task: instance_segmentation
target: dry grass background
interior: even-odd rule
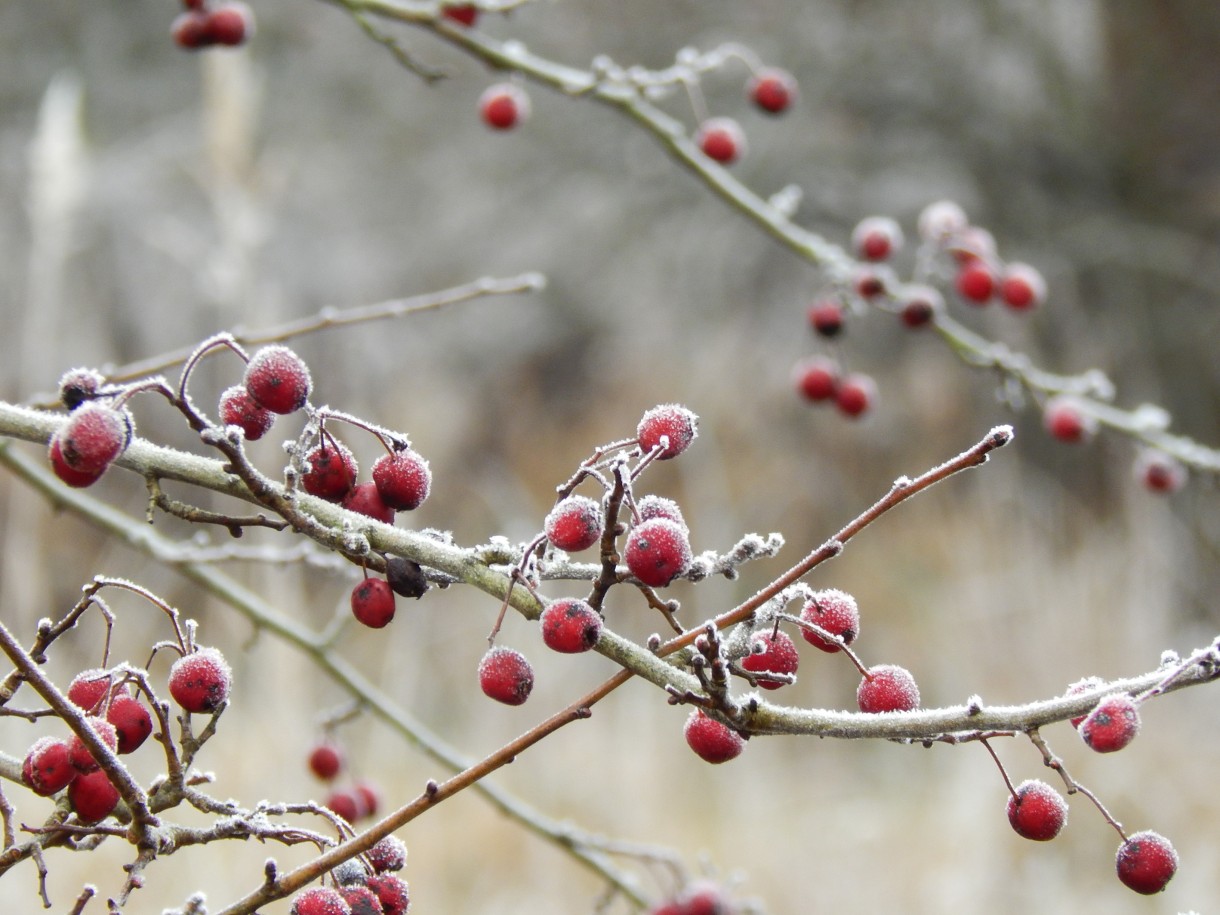
[[[813,348],[801,318],[817,277],[705,192],[613,114],[534,91],[534,120],[509,136],[491,136],[475,117],[476,96],[495,75],[417,35],[407,45],[453,77],[430,89],[402,71],[332,7],[279,0],[255,3],[261,31],[249,51],[190,57],[170,46],[171,2],[53,3],[0,6],[0,278],[4,315],[0,394],[19,401],[49,390],[69,365],[123,362],[188,344],[222,327],[251,326],[526,269],[549,274],[546,292],[301,340],[322,400],[405,430],[434,464],[435,493],[410,522],[452,530],[460,543],[529,536],[540,526],[552,489],[595,444],[630,433],[644,407],[676,399],[702,415],[698,448],[649,474],[649,485],[683,501],[697,549],[726,546],[744,531],[784,531],[790,547],[737,582],[675,587],[691,621],[730,607],[873,500],[900,473],[914,474],[975,441],[994,423],[1013,422],[1018,440],[986,468],[940,486],[883,520],[813,580],[855,592],[864,613],[864,656],[910,666],[928,704],[1044,698],[1086,673],[1112,677],[1153,668],[1163,648],[1187,651],[1216,633],[1216,491],[1204,480],[1166,501],[1129,485],[1130,445],[1106,438],[1081,451],[1048,445],[1033,413],[997,405],[992,381],[953,363],[935,341],[902,333],[879,315],[851,325],[843,355],[882,385],[877,414],[856,425],[805,408],[788,393],[788,366]],[[910,224],[927,201],[950,196],[997,233],[1004,254],[1040,264],[1053,287],[1052,305],[1028,322],[980,313],[978,325],[1065,372],[1096,365],[1118,378],[1125,402],[1165,402],[1189,434],[1218,441],[1216,333],[1212,195],[1199,193],[1188,212],[1150,211],[1148,190],[1128,170],[1135,130],[1116,131],[1112,75],[1119,64],[1115,10],[1082,0],[984,4],[758,0],[749,4],[537,2],[489,28],[578,65],[599,54],[660,67],[682,46],[738,39],[799,75],[803,101],[787,119],[768,121],[743,109],[740,70],[706,83],[712,109],[742,117],[753,149],[738,173],[765,192],[795,181],[806,193],[801,219],[841,241],[860,216],[886,211]],[[670,845],[731,875],[770,912],[1205,912],[1218,896],[1217,704],[1211,689],[1190,690],[1149,707],[1142,739],[1117,758],[1091,755],[1064,725],[1047,737],[1129,828],[1155,828],[1175,840],[1184,866],[1162,897],[1136,898],[1112,877],[1113,831],[1077,800],[1068,831],[1050,847],[1019,841],[1003,819],[1004,787],[982,750],[766,739],[728,767],[702,766],[681,742],[682,711],[633,683],[494,778],[547,814],[623,839]],[[206,641],[224,646],[235,668],[237,698],[201,762],[217,773],[216,794],[241,800],[318,796],[302,762],[319,714],[344,698],[298,656],[197,595],[174,573],[107,541],[3,482],[3,619],[20,629],[66,608],[94,572],[132,576],[199,618]],[[417,716],[473,757],[490,751],[610,672],[608,661],[545,656],[526,623],[509,621],[504,640],[531,651],[540,686],[522,709],[493,708],[471,684],[494,605],[455,589],[405,607],[384,638],[346,631],[341,648]],[[591,912],[597,881],[471,796],[460,797],[403,830],[418,913]],[[305,852],[230,844],[159,861],[132,911],[157,912],[199,887],[218,905],[254,887],[266,856],[299,863]],[[400,802],[443,773],[370,721],[344,730],[359,769]],[[283,610],[319,626],[342,608],[347,580],[298,569],[239,568]],[[85,880],[112,894],[128,851],[113,841],[93,855],[50,855],[55,907],[63,910]],[[855,679],[846,662],[808,656],[791,703],[849,706]],[[121,600],[117,654],[137,660],[165,629],[147,608]],[[96,659],[95,620],[49,664],[62,681]],[[35,873],[27,865],[0,880],[3,911],[35,911]],[[612,602],[612,627],[642,637],[661,625],[633,601]],[[138,405],[141,431],[189,446],[158,403]],[[998,747],[1015,778],[1041,774],[1037,752],[1019,740]],[[138,481],[115,474],[97,487],[107,500],[142,511]],[[216,359],[197,379],[199,400],[234,380],[235,366]],[[15,754],[31,740],[29,726],[0,720],[0,747]],[[1148,87],[1177,85],[1191,58],[1145,71]],[[22,822],[38,820],[44,802],[10,791]],[[1157,104],[1117,112],[1127,122]]]

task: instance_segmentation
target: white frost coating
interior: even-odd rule
[[[1178,665],[1181,661],[1179,654],[1175,651],[1171,649],[1167,649],[1162,652],[1160,660],[1160,667],[1165,668],[1172,667]]]
[[[1099,369],[1091,369],[1082,376],[1089,389],[1094,393],[1097,398],[1106,401],[1112,401],[1116,395],[1116,389],[1113,383],[1106,374]]]
[[[1146,403],[1140,405],[1133,411],[1132,418],[1133,425],[1137,431],[1149,433],[1163,432],[1168,429],[1172,421],[1170,413],[1161,406]]]
[[[786,219],[794,216],[803,198],[803,191],[797,184],[789,184],[773,194],[768,201],[770,205],[782,214]]]

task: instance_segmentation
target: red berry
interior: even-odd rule
[[[62,482],[74,488],[85,488],[96,482],[104,474],[106,467],[99,471],[89,472],[79,471],[69,466],[62,455],[58,434],[51,437],[48,456],[53,472]]]
[[[70,761],[80,774],[95,771],[99,766],[92,754],[78,735],[74,734],[69,741]],[[98,738],[113,751],[117,751],[117,731],[113,724],[103,718],[95,716],[90,716],[85,719]]]
[[[120,796],[104,771],[99,769],[87,774],[81,774],[68,785],[68,800],[81,821],[88,823],[92,823],[102,820],[114,810],[118,803]]]
[[[429,495],[432,477],[428,462],[410,447],[395,452],[382,455],[373,465],[371,475],[383,502],[393,510],[413,510],[425,501]]]
[[[1014,262],[1006,265],[1000,281],[1000,296],[1005,305],[1014,310],[1021,311],[1030,310],[1044,303],[1046,295],[1046,284],[1040,272],[1035,268],[1027,264]]]
[[[324,781],[332,781],[342,770],[345,764],[341,748],[336,744],[330,741],[323,741],[315,746],[310,752],[308,758],[308,765],[313,774],[318,778]]]
[[[947,241],[967,228],[968,220],[965,213],[959,205],[951,201],[938,201],[926,206],[918,218],[917,229],[920,237],[927,241],[939,244]]]
[[[382,907],[379,899],[375,893],[363,885],[342,886],[338,891],[349,907],[352,915],[382,915]]]
[[[784,631],[754,633],[750,641],[750,653],[741,660],[741,667],[752,672],[764,672],[782,674],[795,674],[799,665],[799,656],[793,640]],[[762,680],[758,685],[764,689],[773,690],[780,688],[785,683]]]
[[[67,409],[72,411],[82,404],[96,397],[100,388],[104,383],[104,376],[92,369],[80,368],[71,370],[62,376],[59,383],[59,392],[60,400]]]
[[[844,415],[853,418],[859,417],[870,410],[877,396],[875,383],[871,377],[860,373],[855,373],[844,377],[836,388],[835,395],[835,404]]]
[[[857,224],[852,234],[852,246],[857,256],[865,260],[877,262],[887,260],[902,247],[904,240],[903,232],[897,222],[890,217],[874,216],[866,218]]]
[[[570,495],[559,502],[551,509],[544,522],[544,529],[548,539],[555,548],[569,552],[575,552],[589,548],[601,539],[604,523],[604,517],[600,505],[588,497],[577,495]]]
[[[851,595],[836,589],[827,589],[814,593],[802,607],[800,618],[806,622],[813,624],[842,639],[844,644],[850,645],[858,636],[860,629],[860,618],[857,603]],[[806,641],[825,652],[831,653],[841,651],[841,646],[811,631],[802,629],[802,635]]]
[[[865,299],[871,299],[883,295],[886,290],[885,279],[874,270],[869,268],[860,268],[853,274],[853,287],[857,295]]]
[[[1150,895],[1162,891],[1175,874],[1178,864],[1178,857],[1176,851],[1168,839],[1149,829],[1132,835],[1121,844],[1116,857],[1116,871],[1121,882],[1129,888],[1141,894]]]
[[[325,807],[350,824],[356,822],[365,813],[363,801],[355,791],[343,789],[332,792],[323,803]]]
[[[636,508],[641,522],[650,520],[654,518],[663,518],[672,521],[685,531],[689,531],[679,505],[673,500],[653,494],[648,494],[636,500]]]
[[[409,891],[408,884],[393,874],[378,874],[368,879],[365,885],[377,895],[382,907],[382,915],[406,915],[410,907]]]
[[[1069,395],[1057,395],[1048,400],[1043,409],[1043,426],[1054,438],[1067,443],[1079,443],[1087,441],[1095,434],[1097,427],[1096,418],[1082,410],[1079,401]]]
[[[747,92],[754,104],[764,111],[773,114],[782,113],[792,105],[798,95],[798,87],[795,78],[787,71],[777,68],[766,68],[757,72],[747,84]]]
[[[1056,837],[1066,823],[1068,812],[1068,805],[1061,795],[1045,782],[1038,780],[1026,780],[1016,787],[1015,794],[1009,796],[1006,809],[1009,822],[1018,835],[1034,841],[1047,841]]]
[[[724,165],[732,164],[746,154],[746,141],[744,133],[736,121],[726,117],[715,117],[707,120],[700,124],[695,135],[695,142],[706,156]]]
[[[245,370],[244,384],[248,392],[257,404],[270,412],[278,414],[290,414],[302,408],[308,400],[312,384],[308,367],[296,353],[284,346],[274,345],[260,349],[250,360]]]
[[[478,667],[480,685],[484,693],[491,698],[508,705],[521,705],[527,700],[534,684],[533,668],[520,652],[506,647],[494,647],[483,656]]]
[[[1141,722],[1136,704],[1128,694],[1120,693],[1103,698],[1095,708],[1085,718],[1079,727],[1079,733],[1089,747],[1098,752],[1106,753],[1121,750],[1131,742],[1139,732]]]
[[[219,4],[206,14],[205,27],[208,35],[213,43],[229,46],[237,46],[243,44],[253,35],[254,27],[253,13],[246,4],[237,0],[228,0]]]
[[[1070,685],[1065,694],[1067,696],[1079,695],[1102,686],[1105,681],[1098,677],[1094,676],[1088,676]],[[1081,715],[1070,720],[1072,726],[1078,729],[1080,724],[1087,715]]]
[[[350,907],[335,888],[318,886],[301,891],[293,899],[290,915],[352,915]]]
[[[938,291],[930,287],[920,286],[911,286],[906,288],[902,301],[900,315],[903,322],[907,327],[912,329],[924,326],[934,320],[936,316],[944,307],[943,299]]]
[[[374,481],[369,481],[357,485],[351,489],[342,501],[342,507],[350,511],[359,513],[378,521],[388,524],[393,524],[395,517],[394,509],[385,504]]]
[[[92,402],[81,406],[68,417],[55,436],[61,460],[70,468],[83,474],[102,473],[125,450],[132,436],[131,415],[102,403]]]
[[[962,265],[955,278],[955,287],[959,295],[966,303],[978,306],[986,305],[991,301],[996,289],[996,278],[990,266],[981,259],[974,259]]]
[[[324,436],[322,441],[306,454],[304,461],[306,468],[300,479],[301,487],[311,495],[332,502],[341,502],[356,484],[358,473],[358,463],[350,450],[340,443]]]
[[[276,415],[257,404],[242,384],[228,387],[222,394],[219,403],[221,422],[225,425],[235,425],[241,428],[247,440],[254,441],[264,436],[271,429]]]
[[[685,451],[698,434],[698,417],[691,410],[676,404],[668,404],[654,407],[645,412],[637,426],[637,437],[642,451],[646,454],[659,446],[663,447],[657,459],[662,460],[672,459]]]
[[[208,27],[208,15],[200,9],[190,9],[178,15],[171,25],[171,37],[178,46],[187,50],[197,50],[213,43]]]
[[[442,10],[443,16],[449,19],[460,23],[468,27],[474,25],[478,17],[480,10],[473,4],[460,4],[447,6]]]
[[[367,780],[363,780],[354,785],[354,791],[359,799],[361,808],[360,817],[373,817],[381,807],[381,792],[377,786]]]
[[[686,889],[679,901],[681,915],[733,915],[732,907],[728,898],[720,887],[707,881],[699,881]]]
[[[1170,455],[1153,449],[1145,449],[1138,454],[1135,463],[1135,473],[1137,478],[1149,491],[1160,494],[1168,494],[1176,492],[1184,486],[1187,478],[1187,471],[1184,465]]]
[[[108,694],[119,688],[114,686],[114,679],[110,672],[99,668],[93,668],[81,672],[70,683],[66,693],[68,699],[84,711],[97,711]]]
[[[838,302],[831,300],[824,300],[813,303],[808,309],[807,316],[810,324],[817,333],[828,338],[837,336],[843,328],[844,318],[842,306]]]
[[[521,88],[511,83],[500,83],[487,88],[480,97],[479,106],[482,118],[487,125],[496,130],[508,130],[528,119],[531,108],[529,97]]]
[[[119,692],[114,695],[106,712],[106,720],[115,728],[117,735],[117,753],[128,754],[139,748],[151,734],[153,730],[153,724],[150,712],[140,700],[126,692]]]
[[[72,765],[69,744],[65,741],[47,736],[38,739],[28,750],[23,762],[22,771],[23,781],[39,796],[50,796],[60,791],[77,777],[77,769]]]
[[[378,841],[366,854],[374,871],[378,873],[403,870],[407,861],[407,848],[401,840],[391,834]]]
[[[726,762],[740,755],[745,745],[745,739],[738,733],[721,722],[708,716],[700,709],[693,709],[684,726],[684,736],[688,745],[696,754],[709,763],[718,764]]]
[[[814,355],[796,364],[793,373],[794,383],[799,393],[808,401],[816,403],[832,399],[837,391],[840,379],[837,366],[828,358]]]
[[[389,624],[395,615],[395,604],[394,593],[387,581],[375,578],[365,578],[354,587],[350,596],[350,604],[353,615],[358,621],[369,628],[380,629]]]
[[[636,525],[632,530],[627,540],[624,552],[626,563],[632,574],[644,584],[654,587],[665,586],[688,568],[692,560],[692,554],[685,529],[672,521],[662,518],[655,518]]]
[[[174,663],[169,673],[169,690],[172,697],[184,710],[194,713],[214,712],[227,700],[231,685],[231,671],[219,650],[205,646],[183,656]]]
[[[862,712],[873,713],[910,711],[918,708],[920,703],[920,694],[916,683],[910,672],[900,666],[883,664],[870,668],[858,687],[857,694],[858,706]]]
[[[575,598],[562,598],[548,604],[541,614],[540,623],[544,643],[553,650],[563,653],[579,653],[591,649],[599,638],[602,627],[602,617],[586,601]]]

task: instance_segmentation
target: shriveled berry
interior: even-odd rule
[[[86,472],[75,469],[69,465],[63,456],[60,443],[59,435],[55,434],[50,440],[48,456],[53,472],[64,483],[74,488],[84,488],[94,484],[105,472],[106,466],[100,470]]]
[[[870,410],[877,397],[876,384],[870,376],[860,373],[853,373],[844,377],[837,386],[834,396],[835,404],[841,413],[850,418],[858,418]]]
[[[368,852],[367,856],[371,865],[376,873],[402,870],[405,866],[407,861],[407,849],[404,843],[395,836],[389,835],[378,841]]]
[[[66,741],[47,736],[38,739],[28,750],[23,762],[22,773],[23,781],[39,796],[49,796],[58,792],[68,785],[78,774],[76,768],[72,765],[69,745]]]
[[[1020,311],[1032,310],[1043,303],[1046,297],[1046,284],[1041,274],[1036,268],[1024,263],[1013,262],[1006,265],[1000,279],[999,294],[1004,304],[1013,310]]]
[[[916,683],[910,672],[900,666],[883,664],[870,668],[858,687],[857,694],[858,706],[862,712],[873,713],[909,711],[919,708],[920,694]]]
[[[274,425],[275,414],[258,405],[243,385],[235,385],[226,389],[220,397],[219,410],[221,421],[224,425],[234,425],[241,428],[247,441],[255,441],[263,437]]]
[[[353,615],[359,622],[370,628],[380,629],[389,624],[395,615],[395,604],[394,593],[387,581],[375,578],[365,578],[354,587],[350,596],[350,604]]]
[[[832,360],[821,356],[813,356],[801,361],[794,367],[793,376],[796,389],[805,400],[815,403],[831,400],[835,396],[840,380],[838,367]]]
[[[730,117],[715,117],[702,122],[696,131],[695,142],[706,156],[724,165],[732,164],[744,156],[747,150],[745,134],[738,123]]]
[[[1068,814],[1068,804],[1057,791],[1041,780],[1026,780],[1016,787],[1015,794],[1009,794],[1006,810],[1011,827],[1022,837],[1036,841],[1047,841],[1056,837],[1066,823]]]
[[[481,117],[488,126],[496,130],[509,130],[528,119],[531,111],[529,96],[517,85],[510,83],[500,83],[488,87],[480,97],[479,106]]]
[[[578,653],[590,650],[596,643],[602,630],[602,617],[586,601],[575,598],[562,598],[548,604],[541,614],[540,623],[544,643],[553,650],[563,653]]]
[[[992,299],[996,291],[997,279],[991,267],[981,259],[974,259],[962,265],[955,278],[955,288],[962,300],[971,305],[980,306],[987,305]]]
[[[426,576],[419,563],[403,557],[391,556],[386,559],[386,578],[392,590],[400,596],[417,599],[427,592],[430,586]]]
[[[647,494],[636,500],[636,507],[641,522],[650,520],[654,518],[664,518],[674,522],[685,531],[689,530],[684,519],[681,509],[676,501],[654,494]]]
[[[304,460],[306,468],[300,479],[301,486],[308,494],[333,502],[341,502],[355,486],[358,473],[358,463],[350,450],[339,442],[323,437],[322,441],[307,453]]]
[[[858,636],[860,629],[860,617],[857,603],[853,596],[837,589],[825,589],[812,594],[802,607],[799,618],[843,639],[844,644],[850,645]],[[842,646],[808,630],[802,628],[801,633],[806,641],[825,652],[831,653],[840,651]]]
[[[795,644],[789,635],[782,631],[754,633],[750,641],[751,652],[741,660],[741,666],[749,671],[782,674],[795,674],[799,665],[799,657]],[[764,689],[773,690],[780,688],[784,683],[761,680],[758,685]]]
[[[1056,395],[1048,400],[1043,409],[1043,426],[1054,438],[1067,443],[1082,443],[1092,438],[1097,428],[1097,419],[1090,414],[1084,412],[1078,400],[1070,395]]]
[[[114,726],[117,736],[117,753],[128,754],[133,752],[141,746],[152,733],[153,724],[150,712],[140,700],[125,691],[114,694],[105,716],[107,721]]]
[[[359,513],[378,521],[388,524],[394,524],[395,510],[385,504],[374,482],[369,481],[354,486],[342,500],[342,507],[348,510]]]
[[[126,449],[132,435],[132,424],[130,416],[125,410],[117,410],[103,403],[92,402],[82,405],[69,416],[56,435],[62,460],[71,468],[82,473],[101,473]]]
[[[900,250],[904,242],[903,233],[898,223],[890,217],[882,216],[872,216],[864,219],[857,224],[852,234],[852,246],[857,256],[865,260],[877,262],[887,260]]]
[[[1169,840],[1154,831],[1146,830],[1129,836],[1121,845],[1116,856],[1116,871],[1121,882],[1133,891],[1146,895],[1151,895],[1162,891],[1175,874],[1178,866],[1178,855]]]
[[[273,345],[262,348],[252,356],[245,370],[244,384],[248,392],[258,405],[275,414],[290,414],[302,408],[307,402],[312,386],[311,376],[305,363],[294,351],[282,345]]]
[[[750,98],[757,107],[770,114],[779,114],[790,108],[798,96],[798,85],[796,79],[788,72],[779,68],[770,67],[759,70],[747,83],[747,92]]]
[[[68,699],[84,711],[95,711],[99,709],[104,699],[117,688],[114,684],[114,677],[110,672],[100,668],[93,668],[80,672],[70,683],[66,693]]]
[[[478,666],[478,677],[483,692],[491,698],[508,705],[521,705],[527,700],[534,684],[533,669],[525,657],[518,651],[505,647],[493,647],[483,657]]]
[[[1182,463],[1170,455],[1154,449],[1145,449],[1140,452],[1135,461],[1134,468],[1136,477],[1143,486],[1151,492],[1161,494],[1170,494],[1178,491],[1184,486],[1187,478],[1187,470]]]
[[[373,891],[362,885],[340,886],[339,893],[350,908],[352,915],[382,915],[382,908],[379,898]]]
[[[169,690],[172,697],[184,710],[194,713],[214,712],[227,700],[231,685],[231,670],[220,651],[211,647],[202,647],[180,658],[173,665],[169,673]]]
[[[932,322],[944,306],[942,295],[935,288],[924,286],[911,286],[905,288],[901,303],[900,317],[905,326],[912,329],[924,326]]]
[[[654,587],[665,586],[688,568],[693,558],[686,530],[668,519],[656,518],[636,525],[629,534],[624,551],[625,562],[632,574],[644,584]]]
[[[579,495],[570,495],[559,502],[551,509],[544,522],[544,529],[550,543],[559,550],[574,552],[589,548],[600,540],[604,524],[604,516],[600,505],[590,498]]]
[[[79,775],[68,785],[68,798],[71,806],[81,821],[88,823],[98,822],[113,812],[120,798],[119,792],[113,785],[104,771],[99,769],[89,773]]]
[[[1104,681],[1099,677],[1093,676],[1089,676],[1069,685],[1065,695],[1068,696],[1078,695],[1095,689],[1104,685]],[[1078,729],[1081,722],[1087,717],[1087,713],[1070,719],[1072,726]]]
[[[819,300],[810,306],[807,313],[808,321],[815,332],[824,337],[831,338],[836,336],[842,331],[844,324],[844,317],[842,305],[834,300]]]
[[[254,16],[249,6],[239,0],[227,0],[212,8],[207,14],[205,26],[209,37],[213,43],[228,46],[240,46],[252,37],[254,30]]]
[[[333,791],[323,802],[325,807],[350,824],[354,823],[364,815],[364,808],[362,800],[354,790],[342,789]]]
[[[383,455],[372,466],[372,477],[383,502],[393,510],[413,510],[425,501],[429,495],[432,477],[428,462],[410,447]]]
[[[1087,745],[1095,751],[1105,753],[1121,750],[1131,742],[1139,732],[1141,722],[1137,707],[1133,699],[1124,692],[1103,698],[1079,726],[1079,733]]]
[[[337,886],[364,885],[367,881],[371,874],[369,869],[360,858],[352,858],[337,865],[331,869],[331,875],[334,882]]]
[[[442,13],[444,17],[466,26],[472,26],[476,23],[480,10],[473,4],[457,4],[444,7]]]
[[[381,903],[383,915],[406,915],[410,908],[409,888],[407,883],[400,878],[393,874],[384,873],[373,876],[367,881],[366,886],[376,894]]]
[[[324,781],[331,781],[341,772],[344,766],[344,758],[342,750],[337,744],[329,740],[324,740],[313,747],[308,756],[308,767],[315,776]]]
[[[289,915],[352,915],[350,907],[337,890],[331,887],[318,886],[306,889],[294,896]]]
[[[721,722],[707,715],[700,709],[693,709],[684,726],[684,736],[688,745],[696,754],[709,763],[718,764],[726,762],[739,756],[745,747],[745,740],[740,734]]]
[[[637,435],[640,446],[644,453],[648,453],[658,446],[662,447],[658,460],[672,459],[685,451],[698,435],[698,416],[685,407],[674,403],[654,407],[645,412],[637,426]]]
[[[92,753],[77,734],[73,734],[69,741],[70,759],[73,766],[81,773],[91,772],[97,769],[99,765]],[[104,718],[93,716],[88,716],[86,721],[99,739],[112,751],[117,751],[118,742],[116,727]]]
[[[95,370],[84,368],[77,368],[69,371],[62,376],[59,383],[59,392],[60,400],[69,411],[73,411],[82,404],[94,398],[104,383],[104,377]]]

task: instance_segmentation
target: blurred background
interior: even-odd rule
[[[467,303],[407,320],[324,332],[293,343],[315,371],[316,399],[408,433],[435,471],[432,498],[403,524],[449,530],[460,544],[532,537],[561,483],[597,444],[631,435],[646,407],[677,400],[701,415],[697,446],[644,477],[649,489],[681,501],[696,550],[728,548],[742,533],[782,531],[789,546],[735,581],[673,587],[688,625],[735,605],[871,504],[899,474],[915,475],[1010,422],[1018,438],[986,467],[945,483],[884,518],[810,581],[854,592],[863,613],[862,657],[911,668],[927,705],[1045,699],[1084,675],[1120,677],[1154,669],[1164,648],[1186,652],[1213,639],[1220,617],[1220,516],[1210,478],[1169,497],[1147,494],[1132,479],[1133,444],[1110,434],[1075,449],[1049,440],[1032,405],[1018,412],[1000,402],[996,377],[964,368],[932,334],[913,334],[882,313],[851,321],[837,355],[879,381],[878,408],[860,422],[802,404],[791,390],[790,366],[819,347],[803,317],[820,275],[723,204],[617,113],[531,86],[532,120],[498,135],[479,122],[478,94],[501,77],[422,33],[398,31],[405,50],[449,77],[427,86],[326,3],[258,0],[256,39],[244,50],[188,55],[169,40],[172,0],[0,5],[0,396],[22,403],[48,396],[67,367],[121,364],[195,343],[205,336],[529,270],[547,274],[544,292]],[[669,0],[541,0],[480,27],[579,68],[603,53],[620,63],[665,68],[681,48],[739,41],[799,79],[800,104],[780,119],[759,115],[744,99],[745,67],[731,64],[702,82],[709,110],[741,121],[751,150],[733,172],[764,197],[792,183],[804,192],[797,221],[842,244],[862,216],[891,214],[909,233],[926,203],[949,197],[996,235],[1002,257],[1037,264],[1051,287],[1048,305],[1032,317],[978,310],[959,317],[1057,372],[1100,368],[1118,382],[1120,404],[1161,403],[1184,435],[1220,442],[1217,216],[1220,212],[1220,8],[1198,2],[759,0],[738,4]],[[707,767],[682,742],[684,711],[634,682],[493,778],[546,815],[625,840],[674,846],[695,871],[718,874],[767,911],[1203,912],[1220,894],[1215,693],[1195,688],[1148,707],[1141,739],[1117,757],[1096,756],[1063,724],[1044,736],[1130,830],[1153,828],[1174,840],[1183,865],[1163,896],[1138,898],[1114,879],[1115,832],[1079,797],[1064,835],[1045,847],[1017,838],[1004,818],[1005,786],[983,749],[759,738],[726,767]],[[199,764],[215,771],[217,797],[298,800],[325,793],[304,767],[320,716],[345,700],[324,675],[165,568],[97,535],[7,479],[0,480],[1,614],[28,638],[37,619],[66,612],[93,573],[130,576],[177,604],[234,663],[236,699]],[[613,668],[603,658],[547,656],[530,624],[511,618],[501,640],[528,652],[539,673],[530,703],[508,710],[479,695],[472,676],[497,606],[481,595],[453,589],[405,605],[384,635],[345,629],[339,650],[471,758],[484,755],[602,680]],[[416,913],[592,912],[602,887],[576,864],[467,793],[404,828]],[[265,857],[300,864],[308,851],[230,843],[159,860],[130,910],[157,912],[201,888],[220,907],[257,886]],[[341,730],[355,769],[398,805],[444,772],[374,722],[361,719]],[[235,564],[227,567],[301,622],[318,627],[345,611],[349,573]],[[54,906],[64,910],[86,881],[117,893],[129,847],[111,841],[93,855],[48,854]],[[805,654],[799,682],[775,698],[803,706],[852,707],[857,674],[843,658]],[[146,604],[118,597],[114,657],[142,663],[167,626]],[[99,660],[96,617],[54,651],[47,670],[63,681]],[[197,448],[160,402],[136,403],[140,432],[156,440]],[[639,639],[664,627],[640,602],[616,593],[609,625]],[[93,491],[139,516],[146,498],[137,479],[116,472]],[[241,375],[235,360],[219,356],[194,377],[202,405]],[[38,877],[28,863],[3,877],[0,900],[33,910]],[[1040,756],[1025,740],[998,743],[1014,780],[1043,775]],[[0,749],[18,757],[44,726],[1,720]],[[50,803],[10,790],[20,823],[39,822]],[[370,439],[346,438],[366,467],[378,454]],[[283,457],[269,441],[254,452],[268,469]],[[151,778],[158,754],[144,750],[132,766]],[[183,540],[194,532],[158,517],[157,530]],[[689,125],[690,106],[675,96],[664,107]]]

